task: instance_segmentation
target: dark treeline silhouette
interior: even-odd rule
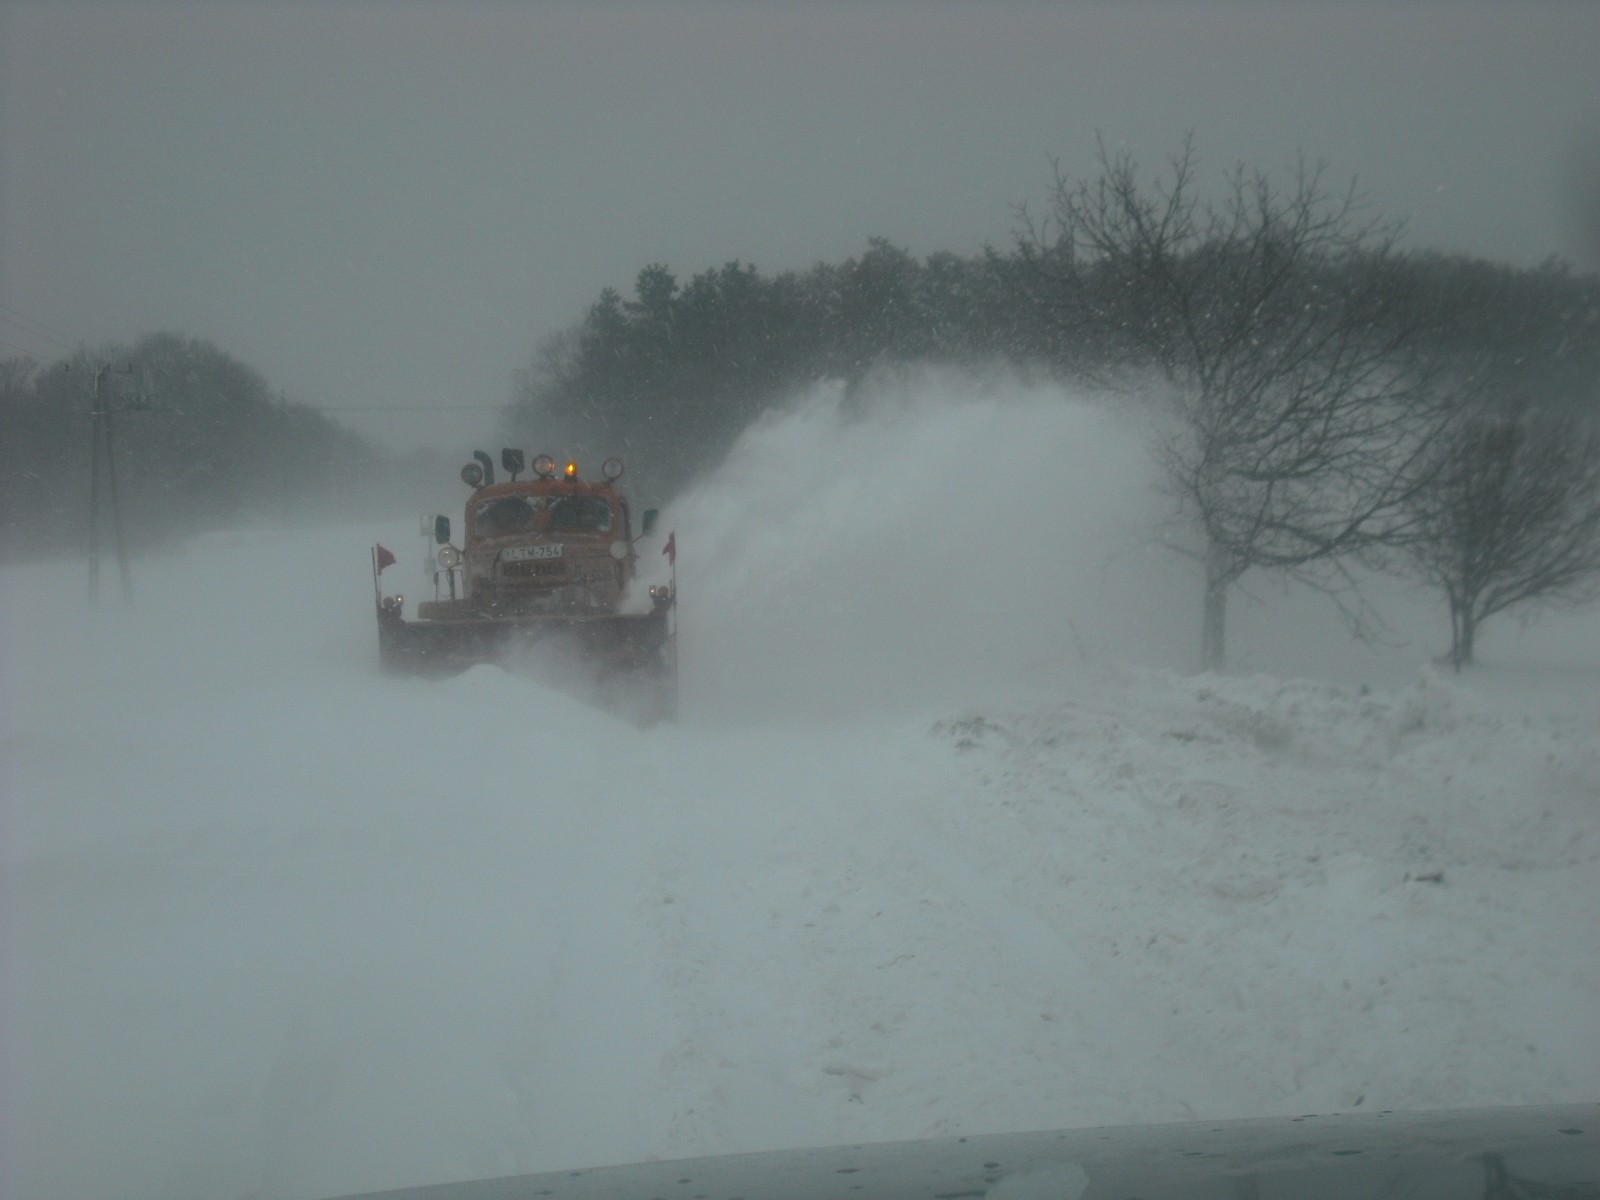
[[[0,362],[0,550],[12,557],[45,555],[83,548],[88,536],[93,414],[96,402],[112,413],[117,484],[123,528],[133,546],[151,546],[196,533],[262,519],[293,520],[340,508],[369,493],[382,461],[376,451],[357,435],[306,406],[284,402],[258,372],[205,341],[160,332],[129,345],[111,345],[40,367],[25,357]]]
[[[987,367],[1091,386],[1099,396],[1149,411],[1174,519],[1163,540],[1195,559],[1203,576],[1202,663],[1223,666],[1228,591],[1249,571],[1277,571],[1328,589],[1360,617],[1353,565],[1377,566],[1437,590],[1452,617],[1451,663],[1470,664],[1480,623],[1508,609],[1587,601],[1600,589],[1600,279],[1553,263],[1530,269],[1401,248],[1393,227],[1371,216],[1358,193],[1326,187],[1322,170],[1303,164],[1282,178],[1238,167],[1204,189],[1189,139],[1148,181],[1130,158],[1102,151],[1097,176],[1058,179],[1037,219],[1023,213],[1013,244],[968,257],[939,252],[921,260],[882,238],[848,261],[771,275],[736,261],[680,281],[666,265],[645,266],[628,296],[607,288],[574,326],[550,336],[516,375],[500,429],[506,444],[598,461],[623,454],[637,501],[663,503],[719,460],[755,419],[818,381],[842,381],[849,401],[874,380],[914,366]],[[124,527],[137,545],[262,518],[296,520],[322,511],[378,514],[386,480],[410,476],[361,439],[313,410],[277,397],[260,374],[207,342],[162,333],[40,367],[26,358],[0,361],[0,551],[10,555],[76,550],[87,543],[92,411],[98,370],[115,426]]]
[[[941,252],[921,261],[883,239],[873,239],[863,254],[840,265],[820,264],[805,272],[762,275],[754,265],[736,262],[700,273],[682,285],[665,265],[649,265],[639,272],[631,299],[607,288],[577,326],[551,336],[515,378],[514,399],[503,420],[503,433],[512,442],[590,458],[619,452],[646,469],[652,499],[665,499],[722,456],[752,420],[798,388],[826,378],[856,383],[895,365],[1050,361],[1064,344],[1052,315],[1026,302],[1010,278],[1019,262],[997,255],[968,258]]]
[[[657,264],[641,269],[629,298],[608,287],[576,325],[549,336],[514,378],[512,401],[502,416],[501,435],[512,444],[585,455],[630,452],[649,467],[662,500],[721,458],[750,422],[801,388],[830,379],[855,384],[903,365],[996,365],[1114,390],[1146,384],[1140,372],[1161,368],[1161,349],[1139,343],[1158,318],[1135,307],[1151,301],[1101,267],[1064,280],[1031,246],[967,257],[941,252],[920,260],[883,239],[872,239],[866,252],[843,263],[769,275],[737,261],[679,282],[669,267]],[[1382,258],[1317,264],[1321,277],[1300,281],[1317,293],[1364,288],[1369,306],[1386,308],[1385,319],[1414,328],[1413,346],[1449,368],[1465,404],[1461,377],[1485,375],[1474,363],[1491,344],[1504,348],[1503,380],[1526,392],[1548,382],[1539,395],[1575,414],[1586,410],[1583,363],[1596,344],[1600,281],[1554,264],[1524,271],[1471,258],[1388,250]],[[1513,321],[1483,311],[1489,303],[1518,307]],[[1196,331],[1199,347],[1222,330]],[[1107,312],[1106,295],[1118,296],[1122,308]]]
[[[1240,167],[1206,193],[1196,185],[1196,159],[1187,140],[1159,179],[1145,183],[1130,158],[1102,153],[1098,178],[1058,180],[1042,220],[1024,220],[1014,245],[968,258],[942,252],[920,260],[881,238],[846,263],[771,275],[737,262],[679,281],[663,264],[643,268],[628,299],[608,288],[575,327],[551,337],[517,377],[502,429],[509,442],[589,457],[621,452],[641,466],[650,501],[663,501],[720,458],[753,420],[805,386],[828,379],[854,386],[908,364],[993,365],[1077,383],[1166,413],[1159,453],[1176,516],[1168,543],[1195,556],[1205,576],[1202,663],[1223,666],[1226,593],[1249,570],[1277,571],[1328,589],[1357,621],[1363,613],[1352,565],[1378,565],[1440,589],[1456,618],[1451,662],[1470,663],[1476,623],[1508,607],[1585,600],[1600,577],[1600,279],[1553,264],[1531,270],[1400,248],[1394,227],[1371,217],[1358,193],[1325,187],[1322,170],[1303,164],[1283,182]]]

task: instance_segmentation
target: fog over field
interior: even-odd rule
[[[946,1135],[1269,1115],[1600,1100],[1600,613],[1497,611],[1455,646],[1444,598],[1362,568],[1364,641],[1328,597],[1258,569],[1411,529],[1416,573],[1523,547],[1456,629],[1521,585],[1581,594],[1599,521],[1600,6],[1567,0],[1084,4],[768,3],[31,0],[0,5],[0,1200],[295,1200],[632,1161]],[[380,671],[371,552],[395,553],[381,584],[414,614],[434,588],[422,514],[464,515],[460,463],[509,441],[532,455],[626,456],[634,510],[662,506],[635,587],[666,581],[675,536],[680,719],[647,725],[550,662],[424,681]],[[1213,612],[1226,591],[1227,673],[1201,673],[1203,570],[1176,545],[1211,549]],[[1205,534],[1173,522],[1170,484],[1217,517]],[[133,604],[121,603],[112,514],[132,545]],[[100,539],[99,605],[89,603],[84,549]],[[1157,374],[1171,390],[1163,419],[1137,390]],[[1163,432],[1196,453],[1157,461]]]
[[[1266,1114],[1592,1100],[1600,1086],[1600,824],[1600,628],[1594,611],[1486,629],[1479,667],[1456,679],[1430,665],[1449,633],[1433,598],[1377,585],[1385,643],[1354,643],[1326,600],[1257,580],[1230,615],[1234,675],[1196,675],[1200,582],[1157,534],[1164,511],[1140,423],[1091,398],[1019,383],[942,376],[851,397],[824,386],[751,428],[727,462],[664,512],[648,566],[668,528],[677,532],[684,717],[646,730],[584,705],[547,681],[485,666],[441,682],[379,674],[367,551],[378,540],[399,554],[385,586],[424,595],[416,512],[381,526],[215,533],[134,561],[136,604],[87,609],[81,560],[0,567],[0,910],[3,930],[0,1193],[18,1200],[237,1196],[281,1200],[650,1158],[962,1133]],[[416,509],[459,511],[464,489],[443,479]]]

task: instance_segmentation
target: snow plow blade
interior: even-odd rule
[[[511,668],[528,667],[558,689],[643,726],[676,719],[678,707],[676,645],[667,607],[646,614],[581,617],[467,617],[444,620],[404,620],[398,604],[378,609],[380,661],[388,674],[439,677],[455,674],[482,663]]]
[[[437,676],[457,673],[479,663],[512,664],[536,646],[545,646],[577,660],[596,679],[618,674],[672,674],[672,642],[666,608],[638,615],[507,617],[482,616],[441,619],[405,620],[398,606],[379,606],[378,613],[380,657],[386,672]]]

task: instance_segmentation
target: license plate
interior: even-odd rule
[[[562,558],[563,544],[539,544],[534,545],[510,548],[501,554],[502,561],[517,561]]]
[[[502,577],[511,578],[560,578],[566,575],[566,565],[562,560],[554,561],[521,561],[502,564],[500,570]]]

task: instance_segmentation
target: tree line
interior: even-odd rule
[[[795,390],[823,378],[859,383],[902,364],[999,364],[1079,383],[1164,414],[1158,454],[1173,513],[1167,544],[1195,559],[1203,576],[1202,665],[1224,665],[1227,597],[1248,571],[1278,571],[1329,591],[1358,625],[1364,614],[1354,568],[1371,566],[1417,580],[1439,591],[1451,616],[1451,663],[1470,664],[1480,623],[1512,607],[1585,602],[1600,594],[1600,279],[1554,262],[1533,269],[1401,248],[1398,228],[1373,216],[1354,188],[1332,189],[1320,168],[1306,163],[1280,177],[1239,167],[1205,189],[1189,141],[1151,178],[1129,156],[1101,150],[1097,172],[1081,180],[1059,174],[1038,218],[1023,212],[1013,244],[968,258],[941,252],[921,261],[880,238],[853,260],[770,276],[737,261],[680,282],[660,263],[640,270],[631,298],[607,288],[576,325],[549,338],[517,376],[503,428],[518,435],[530,429],[589,455],[618,448],[652,463],[651,485],[668,495],[720,458],[754,418]]]
[[[680,282],[667,265],[651,264],[639,272],[630,298],[608,287],[575,326],[550,335],[514,378],[513,398],[502,423],[508,435],[530,431],[578,453],[630,453],[651,462],[653,485],[668,496],[722,457],[748,423],[789,392],[821,379],[864,380],[875,371],[901,364],[997,361],[1066,365],[1063,335],[1048,312],[1020,303],[1010,274],[1022,265],[999,254],[969,258],[942,252],[920,261],[883,238],[873,238],[864,253],[841,264],[819,264],[807,271],[764,275],[753,265],[735,261]]]
[[[74,354],[45,366],[23,357],[0,360],[0,554],[27,556],[83,548],[89,536],[90,479],[96,406],[111,414],[121,520],[131,544],[144,547],[258,519],[293,519],[320,512],[364,492],[384,465],[378,452],[356,434],[307,406],[290,403],[274,392],[260,373],[207,341],[162,333]]]
[[[1382,568],[1436,589],[1451,620],[1451,662],[1471,663],[1480,624],[1509,609],[1588,602],[1600,594],[1600,279],[1553,262],[1531,269],[1402,248],[1396,230],[1308,163],[1279,177],[1238,167],[1207,188],[1188,142],[1152,175],[1127,156],[1102,150],[1096,171],[1081,180],[1058,174],[1037,215],[1021,212],[1013,242],[971,257],[939,252],[921,260],[882,238],[848,261],[769,275],[738,261],[680,280],[661,263],[642,268],[628,297],[607,288],[573,326],[549,336],[515,376],[501,428],[512,445],[536,431],[541,444],[592,459],[622,452],[651,503],[666,499],[718,460],[760,414],[817,380],[846,380],[847,392],[905,365],[991,365],[1092,386],[1101,395],[1162,414],[1157,452],[1173,516],[1163,540],[1194,559],[1204,582],[1200,627],[1204,666],[1225,663],[1227,598],[1250,571],[1282,572],[1330,591],[1357,623],[1363,615],[1355,568]],[[367,442],[309,407],[285,402],[256,370],[206,342],[164,332],[42,366],[22,357],[0,361],[0,554],[85,545],[93,410],[113,410],[126,525],[134,542],[153,543],[248,520],[373,505],[393,464]]]

